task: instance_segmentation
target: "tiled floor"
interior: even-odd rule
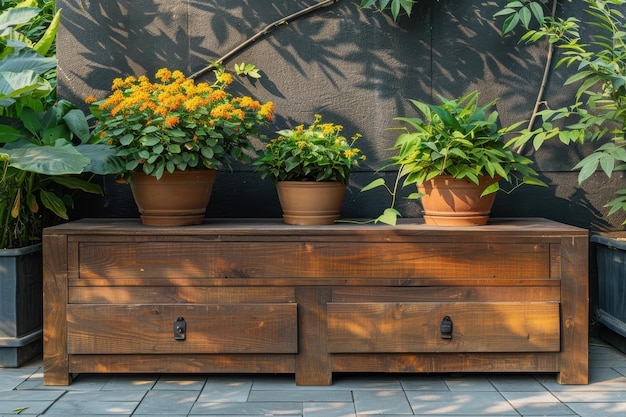
[[[28,415],[59,416],[212,416],[351,417],[372,416],[483,416],[626,417],[626,356],[600,340],[591,340],[590,345],[590,384],[583,386],[557,385],[554,374],[512,375],[493,374],[481,375],[417,375],[397,374],[379,375],[361,374],[337,375],[331,387],[297,387],[291,375],[79,375],[69,387],[44,387],[41,358],[18,369],[0,369],[0,416]]]

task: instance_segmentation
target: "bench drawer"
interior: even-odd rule
[[[229,353],[297,353],[297,305],[293,303],[274,304],[181,304],[121,305],[84,304],[67,306],[68,352],[72,354],[146,354]],[[174,324],[178,317],[183,317],[186,323],[186,340],[174,339]]]
[[[333,353],[400,353],[423,352],[555,352],[560,350],[559,302],[522,302],[518,303],[504,302],[463,302],[451,303],[421,302],[417,303],[331,303],[327,305],[328,319],[329,351]],[[440,327],[444,316],[449,316],[453,324],[452,339],[443,339]]]

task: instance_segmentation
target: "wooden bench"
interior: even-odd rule
[[[44,384],[68,386],[74,373],[294,373],[297,385],[330,385],[334,372],[555,372],[563,384],[586,384],[588,380],[588,231],[538,218],[492,219],[487,226],[456,228],[428,226],[414,221],[395,226],[341,223],[329,226],[289,226],[276,219],[207,219],[203,225],[172,228],[142,226],[138,220],[87,219],[45,229],[44,234]]]

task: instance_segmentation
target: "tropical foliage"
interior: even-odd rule
[[[60,219],[68,219],[68,207],[73,206],[72,189],[100,193],[99,187],[80,177],[71,175],[85,172],[108,173],[118,170],[106,146],[89,144],[90,138],[88,124],[84,113],[67,101],[55,102],[56,59],[54,55],[54,42],[58,26],[59,12],[50,14],[54,9],[54,2],[46,2],[43,8],[37,7],[38,2],[26,0],[4,10],[0,14],[0,223],[2,227],[0,238],[0,248],[15,248],[39,242],[42,228]]]

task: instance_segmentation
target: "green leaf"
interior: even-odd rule
[[[69,220],[67,213],[67,209],[62,199],[57,196],[53,193],[46,190],[40,190],[40,197],[43,205],[59,217],[65,220]]]
[[[89,141],[91,135],[88,122],[86,117],[83,111],[78,109],[72,109],[66,113],[63,117],[64,122],[71,131],[73,133],[80,139],[81,143],[85,143]]]
[[[381,222],[392,226],[395,226],[397,222],[397,218],[402,216],[401,215],[397,210],[396,210],[392,208],[388,208],[384,210],[384,211],[380,216],[375,219],[374,220],[375,223]]]
[[[5,36],[9,34],[11,30],[17,26],[27,23],[39,14],[40,10],[39,8],[31,7],[16,7],[3,11],[0,15],[0,36]]]
[[[77,151],[73,146],[69,144],[65,146],[24,146],[17,148],[4,148],[3,152],[8,154],[10,158],[10,166],[25,171],[51,175],[77,174],[82,173],[89,164],[90,160]]]
[[[40,55],[45,56],[48,52],[55,41],[61,15],[61,8],[55,14],[50,24],[46,30],[44,34],[37,43],[33,46],[33,50],[40,54]]]
[[[377,178],[365,186],[361,188],[361,192],[367,191],[381,186],[385,186],[385,182],[384,179],[380,178]]]
[[[63,186],[69,189],[74,189],[83,191],[89,193],[102,195],[102,191],[101,187],[97,184],[84,180],[78,177],[70,176],[51,176],[50,179],[54,182]]]

